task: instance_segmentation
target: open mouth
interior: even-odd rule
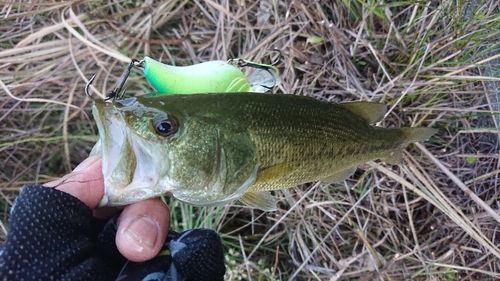
[[[100,139],[96,144],[92,151],[93,154],[102,154],[102,170],[104,179],[105,189],[104,196],[99,205],[102,206],[115,206],[124,205],[142,200],[163,193],[157,185],[159,180],[159,176],[155,168],[156,163],[154,155],[158,148],[145,140],[139,135],[128,127],[125,118],[124,113],[112,103],[106,103],[97,101],[94,105],[93,112],[99,132]]]
[[[105,191],[104,196],[99,205],[108,205],[110,200],[109,196],[111,192],[110,187],[113,186],[120,185],[124,187],[128,185],[127,179],[124,175],[120,176],[116,173],[122,158],[125,152],[126,140],[127,138],[125,124],[123,117],[113,105],[102,101],[94,101],[93,111],[93,115],[96,121],[100,138],[92,150],[92,154],[102,153],[102,170],[105,183]]]
[[[105,179],[108,179],[111,174],[117,167],[121,157],[125,152],[126,138],[127,140],[125,122],[122,116],[115,107],[110,104],[103,102],[95,105],[93,109],[93,114],[96,120],[100,139],[100,152],[102,153],[103,171],[103,175]]]

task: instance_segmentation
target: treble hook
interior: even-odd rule
[[[144,61],[142,60],[140,61],[132,58],[131,62],[127,68],[123,72],[117,85],[113,91],[109,91],[106,96],[105,101],[116,98],[120,99],[123,97],[123,93],[119,95],[129,75],[132,68],[132,67],[143,68],[144,66]],[[92,100],[94,100],[94,98],[90,95],[89,90],[89,88],[91,84],[94,80],[97,74],[94,74],[89,80],[86,84],[84,90],[86,95]]]
[[[269,90],[276,86],[276,80],[275,76],[278,71],[276,65],[281,61],[282,55],[281,51],[277,49],[270,49],[270,51],[273,51],[278,53],[278,58],[270,64],[262,64],[256,63],[246,60],[240,58],[236,59],[230,59],[229,58],[228,63],[235,65],[239,67],[254,67],[252,68],[260,69],[266,71],[273,77],[274,77],[274,85],[270,87],[269,86],[261,85],[263,87],[268,89]],[[272,72],[271,69],[274,70],[275,73]]]
[[[282,57],[282,52],[280,50],[276,49],[270,49],[270,51],[276,52],[278,53],[278,57],[275,61],[271,63],[272,66],[276,66],[281,60],[283,56]]]
[[[140,68],[143,67],[143,61],[135,60],[137,59],[132,59],[131,63],[129,65],[124,71],[122,74],[118,83],[114,90],[107,93],[107,97],[105,98],[106,102],[108,100],[117,98],[120,99],[122,98],[124,93],[120,93],[129,75],[132,68],[132,67],[136,67]]]
[[[251,67],[263,69],[267,69],[270,68],[269,65],[256,63],[246,60],[239,58],[237,59],[229,59],[228,62],[234,65],[236,65],[240,67]],[[281,51],[277,49],[269,49],[269,51],[277,52],[278,54],[278,58],[271,63],[270,66],[276,66],[281,60],[283,56]]]

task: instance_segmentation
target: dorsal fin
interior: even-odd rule
[[[353,102],[343,103],[339,104],[365,120],[370,124],[373,124],[380,121],[384,116],[387,111],[387,105],[381,103],[361,101],[359,102]]]

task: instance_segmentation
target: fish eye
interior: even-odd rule
[[[178,125],[176,120],[169,118],[167,119],[159,120],[154,123],[154,128],[156,133],[160,136],[164,137],[168,137],[174,134],[178,131]]]

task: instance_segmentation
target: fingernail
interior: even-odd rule
[[[128,236],[140,244],[137,246],[146,246],[151,249],[153,248],[156,243],[159,231],[159,225],[153,218],[147,216],[139,217],[134,219],[123,231]]]
[[[99,160],[100,160],[101,156],[99,155],[92,155],[79,164],[73,171],[73,172],[77,172],[85,169],[89,167],[93,164]]]

